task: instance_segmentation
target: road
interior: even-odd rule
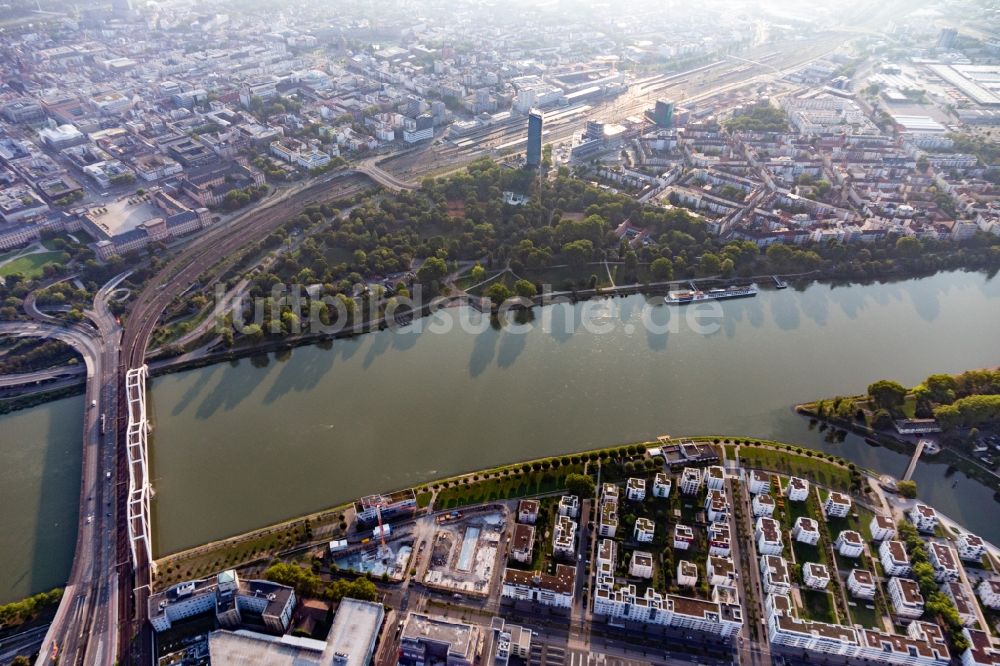
[[[47,391],[63,384],[72,385],[79,383],[80,377],[86,373],[84,366],[67,366],[51,368],[30,372],[0,376],[0,390],[8,391],[21,388],[28,388],[44,384]]]
[[[113,388],[117,354],[117,339],[106,339],[87,325],[62,326],[50,322],[51,317],[34,315],[41,320],[33,323],[7,323],[0,325],[0,334],[22,337],[34,337],[58,339],[74,347],[84,360],[87,375],[86,380],[82,462],[83,476],[81,487],[76,549],[72,568],[62,601],[42,644],[39,662],[50,663],[54,654],[62,664],[111,664],[115,659],[116,622],[103,613],[114,594],[113,568],[114,552],[105,536],[113,522],[114,507],[111,501],[112,481],[106,477],[113,471],[114,439],[101,434],[101,417],[114,419]],[[99,616],[96,624],[90,621],[95,615]]]

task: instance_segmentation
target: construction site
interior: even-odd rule
[[[503,510],[494,509],[484,512],[465,514],[454,512],[438,517],[438,522],[432,542],[429,565],[423,581],[427,586],[450,592],[476,596],[488,596],[499,567],[498,562],[502,537],[506,529],[507,519]]]

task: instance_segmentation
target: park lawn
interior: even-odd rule
[[[739,453],[741,462],[745,467],[763,469],[801,477],[822,485],[849,493],[851,482],[851,475],[848,469],[819,457],[824,454],[808,455],[800,455],[790,451],[776,450],[753,446],[740,446]]]
[[[567,266],[539,269],[525,269],[522,273],[523,278],[545,285],[550,285],[553,291],[562,291],[574,288],[581,289],[589,288],[591,275],[597,276],[597,287],[609,287],[610,283],[606,270],[602,264],[587,264],[579,267]]]
[[[851,616],[852,623],[861,625],[866,628],[877,629],[881,630],[882,626],[877,612],[872,601],[870,607],[867,602],[857,601],[854,606],[849,604],[848,608]]]
[[[34,278],[40,277],[43,273],[42,268],[46,263],[53,263],[60,264],[63,253],[59,251],[50,251],[48,252],[39,252],[18,257],[0,266],[0,276],[8,276],[17,273],[23,274],[27,277]]]
[[[827,623],[836,623],[834,608],[831,592],[819,590],[811,590],[804,588],[800,588],[800,592],[803,602],[802,615],[807,619]]]
[[[435,510],[444,510],[468,505],[484,503],[500,499],[512,499],[555,492],[565,488],[565,477],[572,472],[580,473],[584,466],[580,464],[560,467],[556,470],[542,471],[535,471],[497,478],[484,479],[446,488],[439,492],[435,505]]]
[[[426,508],[430,503],[433,496],[433,493],[429,491],[425,491],[417,494],[416,499],[416,504],[418,509]]]
[[[794,551],[797,563],[801,565],[810,562],[821,564],[826,564],[818,546],[807,544],[792,539],[792,547]]]

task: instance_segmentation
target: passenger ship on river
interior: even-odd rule
[[[711,289],[706,291],[696,290],[670,291],[664,299],[666,304],[677,305],[713,300],[720,300],[736,298],[754,297],[759,293],[756,285],[752,284],[747,286],[735,286]]]

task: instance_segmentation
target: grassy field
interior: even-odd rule
[[[771,470],[790,475],[802,477],[824,486],[848,492],[852,483],[850,470],[818,457],[824,454],[817,453],[813,456],[805,455],[797,455],[789,452],[742,445],[739,449],[740,460],[745,467]]]
[[[835,624],[836,620],[831,593],[827,591],[813,590],[802,588],[800,590],[803,602],[802,614],[811,620]]]
[[[554,492],[565,487],[564,482],[566,476],[571,473],[580,473],[583,469],[583,464],[566,466],[546,471],[534,471],[526,473],[519,471],[513,476],[507,476],[477,480],[448,487],[440,491],[435,502],[435,511],[488,502],[493,500],[517,498]]]
[[[15,273],[19,273],[32,278],[38,277],[42,275],[42,267],[47,263],[60,263],[63,253],[58,251],[51,251],[49,252],[41,252],[20,256],[0,265],[0,276],[7,276]],[[0,257],[1,262],[5,257]]]
[[[877,613],[874,607],[874,602],[872,602],[872,607],[868,607],[865,602],[858,601],[855,605],[849,607],[852,622],[863,626],[867,628],[883,629]]]

